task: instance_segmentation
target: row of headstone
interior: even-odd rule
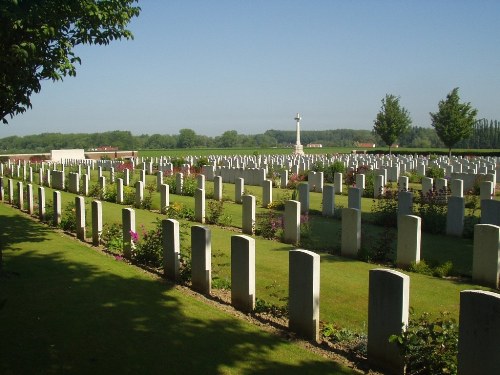
[[[368,316],[368,360],[372,365],[390,372],[401,373],[403,362],[396,345],[388,340],[391,335],[401,333],[402,326],[408,324],[409,292],[409,277],[397,271],[382,269],[370,270]],[[500,361],[495,351],[500,325],[500,295],[492,292],[478,291],[462,291],[460,301],[459,368],[460,373],[496,373],[500,368]],[[319,340],[319,320],[320,262],[319,255],[309,251],[298,249],[289,252],[289,328],[305,339]],[[231,300],[234,307],[246,313],[255,309],[255,239],[244,235],[236,235],[231,238]],[[477,225],[474,248],[473,278],[498,288],[500,261],[500,227],[489,225]],[[193,226],[191,239],[192,243],[193,288],[203,293],[210,294],[211,276],[210,233],[208,228]],[[167,219],[162,221],[164,252],[164,276],[174,280],[178,280],[180,265],[180,250],[179,223],[175,220]],[[420,226],[419,217],[400,217],[398,237],[398,263],[406,263],[419,258]],[[135,210],[125,207],[122,211],[123,239],[123,252],[126,257],[132,257],[133,241],[132,234],[135,230]],[[92,204],[92,219],[93,243],[97,246],[102,228],[102,205],[95,200]],[[78,238],[85,239],[85,207],[83,197],[75,197]],[[59,224],[61,215],[61,197],[59,191],[53,191],[54,224]],[[44,187],[39,187],[39,213],[44,212]],[[300,212],[299,202],[289,201],[286,205],[295,206],[295,216]],[[356,209],[345,208],[342,216],[349,212],[360,212]],[[22,192],[22,182],[18,182],[18,189]],[[245,201],[255,197],[244,196]]]

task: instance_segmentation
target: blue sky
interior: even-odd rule
[[[115,42],[107,46],[85,46],[77,48],[77,54],[83,59],[76,78],[67,77],[63,82],[43,82],[41,93],[32,97],[33,109],[10,120],[9,125],[0,127],[0,137],[51,132],[67,133],[130,130],[134,134],[177,134],[181,128],[191,128],[198,134],[217,136],[229,129],[242,134],[257,134],[269,129],[294,130],[295,112],[302,113],[302,130],[319,130],[344,128],[370,129],[386,93],[401,96],[400,103],[409,111],[415,126],[430,126],[429,112],[436,112],[438,103],[455,87],[459,87],[460,98],[478,108],[478,118],[500,119],[500,0],[349,1],[331,0],[212,0],[145,0],[140,2],[142,14],[130,24],[135,40]]]

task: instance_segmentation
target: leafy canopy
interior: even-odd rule
[[[374,122],[374,132],[391,148],[392,144],[397,140],[399,136],[408,130],[412,122],[409,113],[405,108],[400,106],[399,102],[399,98],[391,94],[386,94],[385,98],[382,101],[382,105],[379,113],[378,113]]]
[[[445,100],[441,100],[438,105],[438,112],[430,114],[432,122],[431,124],[434,128],[438,136],[441,140],[449,149],[451,154],[451,148],[460,140],[468,138],[472,135],[474,125],[476,121],[477,109],[472,108],[471,103],[460,103],[459,101],[458,88],[454,88],[447,96]]]
[[[50,79],[54,81],[61,80],[66,76],[76,76],[75,64],[81,62],[79,57],[74,54],[73,47],[82,44],[92,44],[107,45],[113,40],[122,38],[131,39],[133,34],[125,28],[132,18],[139,15],[140,8],[134,5],[138,0],[0,0],[0,118],[3,123],[7,123],[6,117],[23,113],[32,106],[30,98],[32,94],[40,92],[41,88],[40,80]]]

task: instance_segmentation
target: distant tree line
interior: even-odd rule
[[[239,134],[236,130],[225,131],[222,135],[213,137],[197,134],[193,129],[180,129],[179,134],[171,135],[164,134],[140,135],[134,135],[129,131],[113,131],[98,133],[45,133],[36,135],[20,136],[11,136],[0,139],[0,153],[37,153],[48,152],[53,149],[70,149],[77,148],[89,150],[104,146],[112,146],[117,147],[121,150],[195,148],[226,148],[239,147],[246,148],[251,147],[260,148],[292,146],[296,142],[296,131],[268,130],[262,134],[250,135]],[[301,144],[319,143],[326,147],[332,146],[339,147],[353,147],[358,143],[374,143],[378,146],[385,144],[372,130],[336,129],[317,131],[301,131]],[[471,137],[458,143],[457,148],[480,148],[496,149],[500,148],[500,121],[481,119],[476,122]],[[413,126],[398,138],[399,147],[433,148],[444,147],[433,128],[428,128]]]

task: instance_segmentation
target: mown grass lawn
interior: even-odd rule
[[[366,332],[369,270],[380,266],[332,255],[330,250],[339,246],[341,221],[316,215],[311,215],[311,234],[310,243],[320,244],[316,249],[321,255],[321,298],[320,317],[322,321],[335,323],[336,325],[360,332]],[[270,240],[256,236],[256,251],[257,299],[283,306],[288,293],[288,252],[293,246]],[[436,316],[442,311],[449,311],[452,317],[458,318],[459,294],[460,290],[480,288],[470,282],[457,279],[442,279],[411,273],[410,303],[417,314],[428,312]],[[460,274],[470,275],[472,259],[472,241],[439,235],[431,235],[424,233],[422,237],[422,258],[441,264],[450,259]],[[237,229],[241,227],[241,206],[232,202],[225,202],[225,210],[232,218],[234,227],[230,229],[212,226],[212,258],[214,285],[227,285],[230,279],[230,236],[241,233]],[[165,216],[145,210],[136,210],[136,220],[138,232],[152,227],[157,219]],[[123,206],[103,201],[103,215],[105,223],[120,222]],[[181,220],[182,242],[180,251],[186,253],[189,248],[189,227],[195,223]],[[380,230],[379,227],[364,223],[363,230],[366,241],[374,240]],[[194,208],[194,198],[170,194],[170,201],[181,203]],[[311,206],[313,210],[320,210],[321,194],[311,193]],[[75,195],[63,192],[63,203],[73,202]],[[371,199],[363,198],[363,212],[369,212]],[[347,206],[347,196],[336,196],[337,203]],[[249,192],[261,196],[261,187],[248,187]],[[234,194],[234,187],[224,185],[225,194]],[[47,189],[48,194],[47,202],[51,202],[51,190]],[[154,202],[160,201],[158,195],[154,193]],[[278,189],[274,192],[278,194],[283,191]],[[88,207],[92,198],[87,198]],[[89,207],[86,215],[90,215]]]
[[[306,350],[300,346],[277,337],[188,295],[173,285],[92,248],[23,215],[16,209],[0,203],[0,235],[5,264],[5,273],[0,279],[0,373],[5,374],[140,374],[259,374],[280,373],[303,374],[352,374],[350,370]]]

